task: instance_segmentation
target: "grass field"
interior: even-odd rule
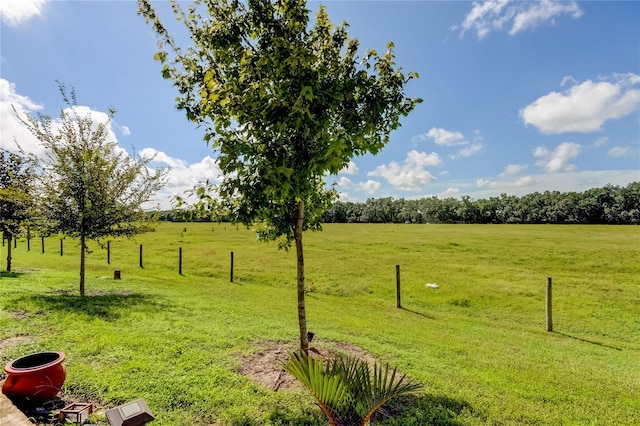
[[[381,425],[640,425],[640,227],[523,225],[391,225],[330,224],[321,233],[305,234],[308,324],[317,335],[314,345],[348,342],[385,361],[424,384],[423,393],[398,403],[395,419],[382,419]],[[64,256],[60,256],[58,238],[48,238],[42,255],[40,239],[32,240],[30,252],[22,239],[13,253],[14,273],[3,273],[0,279],[0,362],[4,362],[37,350],[59,350],[66,353],[67,378],[64,391],[65,400],[90,400],[109,408],[143,396],[161,425],[321,425],[324,421],[312,399],[301,390],[271,391],[238,372],[244,359],[277,342],[297,342],[295,254],[278,251],[276,245],[257,242],[252,231],[226,224],[161,224],[151,233],[111,242],[111,265],[106,263],[106,251],[96,246],[87,259],[87,298],[78,297],[79,245],[71,239],[64,240]],[[554,333],[545,331],[545,289],[547,277],[554,278]],[[396,264],[400,264],[403,309],[396,309]],[[230,251],[234,252],[234,283],[229,282]],[[183,275],[178,274],[178,248],[183,247]],[[139,245],[143,244],[144,268],[139,268]],[[121,269],[122,280],[113,280],[113,269]],[[438,283],[439,289],[426,288],[426,283]]]

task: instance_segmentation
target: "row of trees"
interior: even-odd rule
[[[64,86],[59,86],[65,105],[58,120],[42,115],[19,117],[28,130],[39,140],[46,154],[42,159],[22,152],[18,153],[0,149],[0,229],[3,239],[8,240],[6,271],[11,271],[11,241],[23,234],[39,234],[45,236],[57,233],[79,239],[81,248],[80,269],[80,295],[85,294],[85,256],[88,252],[87,239],[99,241],[107,237],[132,236],[147,229],[145,223],[148,217],[141,208],[142,204],[150,199],[164,183],[165,171],[161,169],[152,172],[147,166],[151,158],[133,158],[118,147],[116,141],[109,137],[109,125],[114,112],[110,111],[107,122],[98,122],[79,110],[74,90],[68,94]]]
[[[412,200],[387,198],[369,199],[365,203],[345,202],[337,202],[323,214],[323,218],[326,223],[462,223],[503,224],[507,223],[550,224],[640,224],[640,182],[633,182],[624,187],[610,185],[581,192],[565,192],[553,191],[537,192],[520,197],[505,194],[487,199],[472,200],[469,196],[464,196],[460,199],[451,198],[441,199],[434,197]]]

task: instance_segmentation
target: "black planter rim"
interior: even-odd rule
[[[65,358],[65,354],[61,352],[46,351],[31,354],[24,356],[10,362],[6,365],[5,370],[8,373],[15,373],[36,371],[62,363]]]

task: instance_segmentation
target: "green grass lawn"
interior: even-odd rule
[[[329,224],[322,233],[305,234],[308,326],[317,334],[315,344],[351,343],[396,367],[424,385],[423,393],[400,401],[392,410],[398,417],[384,419],[377,424],[437,425],[627,425],[640,424],[640,227],[524,225],[393,225]],[[295,253],[278,251],[276,244],[257,243],[254,232],[227,224],[158,224],[154,232],[111,243],[111,265],[106,263],[106,251],[94,245],[87,261],[87,298],[78,297],[79,251],[77,242],[66,238],[61,257],[58,238],[47,238],[43,255],[39,239],[32,240],[30,252],[22,239],[13,253],[14,273],[2,273],[0,285],[0,362],[4,363],[35,350],[59,350],[67,353],[66,401],[89,400],[109,408],[143,396],[162,425],[324,425],[324,420],[311,398],[301,390],[282,389],[275,393],[239,373],[243,358],[260,352],[268,343],[297,341]],[[547,277],[554,278],[554,333],[545,331],[545,289]],[[396,264],[401,265],[402,309],[396,309]],[[183,275],[178,274],[178,248],[183,247]],[[229,262],[234,251],[234,283],[230,283]],[[143,244],[143,268],[139,267],[139,244]],[[113,269],[121,269],[122,280],[113,280]],[[426,283],[438,283],[439,289],[426,288]],[[7,258],[4,246],[0,258]]]

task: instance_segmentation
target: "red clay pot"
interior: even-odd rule
[[[4,370],[8,375],[2,387],[2,392],[11,399],[33,402],[40,402],[53,400],[60,391],[66,377],[66,372],[63,362],[65,359],[65,354],[61,352],[41,352],[22,357],[11,362],[6,365]]]

